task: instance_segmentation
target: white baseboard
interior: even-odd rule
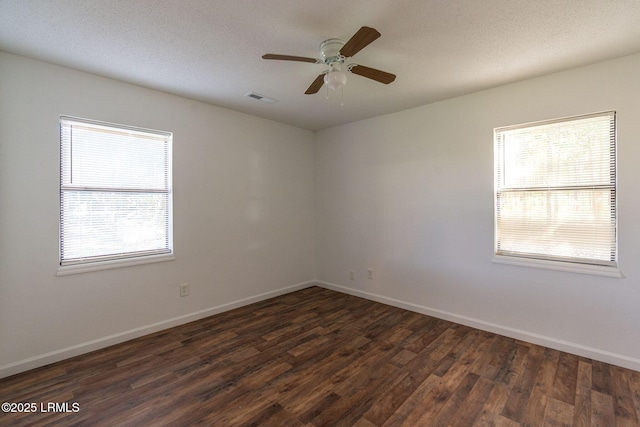
[[[395,299],[326,282],[317,281],[316,285],[321,287],[404,309],[457,323],[516,339],[603,362],[633,370],[640,371],[640,359],[630,357],[591,347],[533,333],[472,318]]]
[[[53,363],[143,336],[179,325],[184,324],[227,311],[288,293],[315,285],[316,281],[309,281],[253,296],[217,306],[162,321],[119,333],[111,335],[32,357],[12,363],[0,366],[0,378],[6,377]]]

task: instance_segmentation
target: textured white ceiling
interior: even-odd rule
[[[308,129],[315,130],[401,110],[527,78],[629,54],[640,52],[640,0],[251,0],[0,0],[0,50],[27,56],[199,100]],[[340,106],[340,92],[331,92],[327,101],[324,88],[316,95],[304,95],[305,90],[323,69],[321,65],[298,62],[261,60],[264,53],[319,57],[318,44],[325,39],[335,37],[347,40],[363,25],[374,27],[383,35],[348,61],[394,73],[398,79],[388,86],[351,74],[344,90],[344,106]],[[270,105],[243,96],[251,90],[281,101]]]

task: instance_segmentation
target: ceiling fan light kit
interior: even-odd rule
[[[329,69],[327,73],[324,74],[324,82],[329,89],[335,90],[341,88],[345,86],[347,81],[347,77],[346,73],[342,71],[340,65],[332,64]]]
[[[275,54],[265,54],[261,58],[271,60],[282,60],[313,63],[325,65],[329,67],[316,78],[304,94],[316,94],[324,84],[328,89],[336,90],[344,87],[347,82],[347,74],[343,69],[344,59],[354,55],[379,37],[380,33],[374,29],[366,26],[361,28],[349,41],[345,42],[336,38],[327,39],[320,44],[320,51],[321,59]],[[356,64],[351,64],[346,67],[346,71],[386,84],[393,82],[397,76],[390,73]]]

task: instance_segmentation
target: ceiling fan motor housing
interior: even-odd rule
[[[337,62],[342,64],[344,61],[344,57],[339,53],[345,43],[344,41],[336,38],[324,40],[320,45],[320,50],[323,60],[325,64],[330,65]]]

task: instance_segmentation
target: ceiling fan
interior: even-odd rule
[[[342,87],[346,84],[347,76],[343,68],[347,71],[385,84],[395,81],[396,75],[358,64],[350,64],[343,67],[345,59],[353,56],[376,39],[382,35],[373,28],[363,26],[346,42],[335,38],[327,39],[320,44],[321,59],[277,54],[266,54],[261,57],[268,60],[282,60],[304,62],[327,65],[328,69],[316,77],[306,91],[307,95],[317,93],[324,84],[331,89],[337,89]]]

